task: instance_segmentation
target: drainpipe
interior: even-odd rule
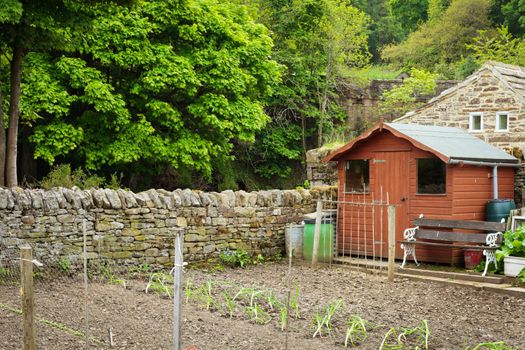
[[[451,159],[448,164],[455,165],[463,165],[484,166],[488,166],[493,168],[493,199],[498,199],[498,173],[497,171],[498,167],[510,167],[519,168],[521,164],[511,163],[505,163],[487,162],[477,161],[459,160]]]
[[[494,166],[493,169],[493,199],[496,200],[498,199],[498,170],[497,172],[498,166]]]

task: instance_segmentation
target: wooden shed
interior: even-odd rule
[[[387,232],[383,229],[380,246],[376,248],[377,238],[372,242],[373,233],[369,231],[385,225],[385,216],[381,219],[368,209],[361,213],[354,203],[373,203],[381,200],[396,206],[396,241],[402,240],[403,231],[410,226],[412,220],[422,214],[429,218],[464,220],[484,220],[486,202],[494,198],[513,198],[515,168],[518,164],[518,160],[505,152],[458,128],[407,124],[379,123],[350,142],[327,156],[324,161],[336,161],[338,165],[338,199],[337,246],[347,254],[368,251],[368,255],[374,250],[376,255],[387,256]],[[450,248],[418,247],[418,259],[433,262],[456,263],[460,256],[460,251]],[[397,244],[396,250],[398,259],[403,255]]]

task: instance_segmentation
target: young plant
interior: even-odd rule
[[[288,319],[288,311],[286,303],[280,303],[278,304],[279,314],[279,319],[281,331],[284,331],[287,325]]]
[[[118,278],[113,272],[110,267],[105,266],[101,266],[100,268],[101,274],[102,279],[107,281],[110,284],[120,285],[124,287],[125,288],[126,287],[126,283],[125,279]]]
[[[255,323],[260,324],[265,324],[271,321],[271,318],[269,314],[261,308],[259,304],[255,303],[251,306],[247,306],[247,313],[250,319],[251,320]]]
[[[507,345],[502,341],[497,341],[499,342],[486,342],[480,343],[473,347],[468,347],[464,350],[512,350],[516,350],[515,349]]]
[[[367,328],[366,328],[368,321],[364,320],[358,315],[351,315],[347,323],[347,327],[344,345],[348,348],[348,341],[352,346],[356,346],[366,340],[368,336],[367,333]]]
[[[58,261],[59,269],[63,272],[69,272],[71,269],[71,261],[68,259],[63,257]]]
[[[299,286],[297,284],[295,287],[295,291],[290,297],[290,306],[293,311],[293,317],[296,317],[294,318],[299,319],[300,318],[299,307],[298,303],[300,294]]]
[[[158,293],[158,294],[167,296],[170,299],[173,294],[173,290],[172,286],[174,281],[172,275],[161,272],[156,273],[150,273],[149,280],[145,291],[147,294],[149,290],[151,290]]]
[[[275,295],[273,291],[269,290],[267,296],[267,302],[269,307],[271,311],[274,311],[275,306],[279,303],[279,302]]]
[[[398,333],[396,328],[395,327],[391,327],[384,336],[379,348],[379,350],[400,350],[404,348],[404,344],[400,341]]]
[[[203,302],[204,306],[206,310],[210,310],[213,307],[219,309],[216,307],[217,301],[214,299],[213,294],[213,282],[209,280],[206,283],[200,287],[198,291],[198,299]]]
[[[225,305],[227,309],[228,314],[230,318],[233,318],[235,313],[236,305],[234,299],[234,297],[228,292],[223,292],[222,294],[225,300]]]
[[[331,336],[332,332],[333,326],[332,322],[334,314],[343,306],[342,300],[334,300],[322,311],[315,313],[312,322],[312,326],[314,326],[315,330],[313,334],[313,339],[317,336],[323,337],[323,333],[325,330],[325,335]]]
[[[193,285],[191,281],[187,281],[185,287],[185,293],[186,303],[188,303],[190,299],[192,299],[194,296]]]
[[[231,251],[229,250],[225,250],[220,253],[219,257],[222,262],[226,265],[233,267],[239,267],[243,268],[252,262],[250,254],[246,251],[242,250]]]

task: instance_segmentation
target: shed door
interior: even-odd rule
[[[402,240],[403,231],[409,226],[409,167],[410,151],[397,151],[393,152],[383,151],[374,153],[373,166],[375,170],[375,187],[374,192],[383,195],[383,200],[388,200],[390,204],[396,205],[396,241]],[[388,252],[388,231],[384,228],[383,237],[383,252]],[[397,248],[398,244],[396,242],[396,254],[398,258],[402,257],[401,250]],[[388,227],[386,224],[386,214],[383,227]],[[387,253],[382,255],[387,256]]]

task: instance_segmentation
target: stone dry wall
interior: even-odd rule
[[[270,255],[284,250],[284,229],[287,224],[301,222],[305,213],[315,212],[315,200],[324,190],[275,190],[254,192],[234,191],[212,192],[208,193],[186,189],[171,192],[163,190],[150,190],[138,193],[123,190],[95,189],[87,190],[58,188],[48,191],[16,188],[12,189],[0,189],[0,260],[18,257],[18,246],[27,243],[34,247],[34,254],[43,261],[65,257],[73,261],[81,257],[83,243],[82,224],[86,221],[87,245],[90,258],[101,257],[120,260],[124,264],[170,264],[173,258],[173,238],[177,231],[184,230],[185,235],[184,252],[186,261],[197,261],[216,256],[224,249],[242,249],[255,253]]]

